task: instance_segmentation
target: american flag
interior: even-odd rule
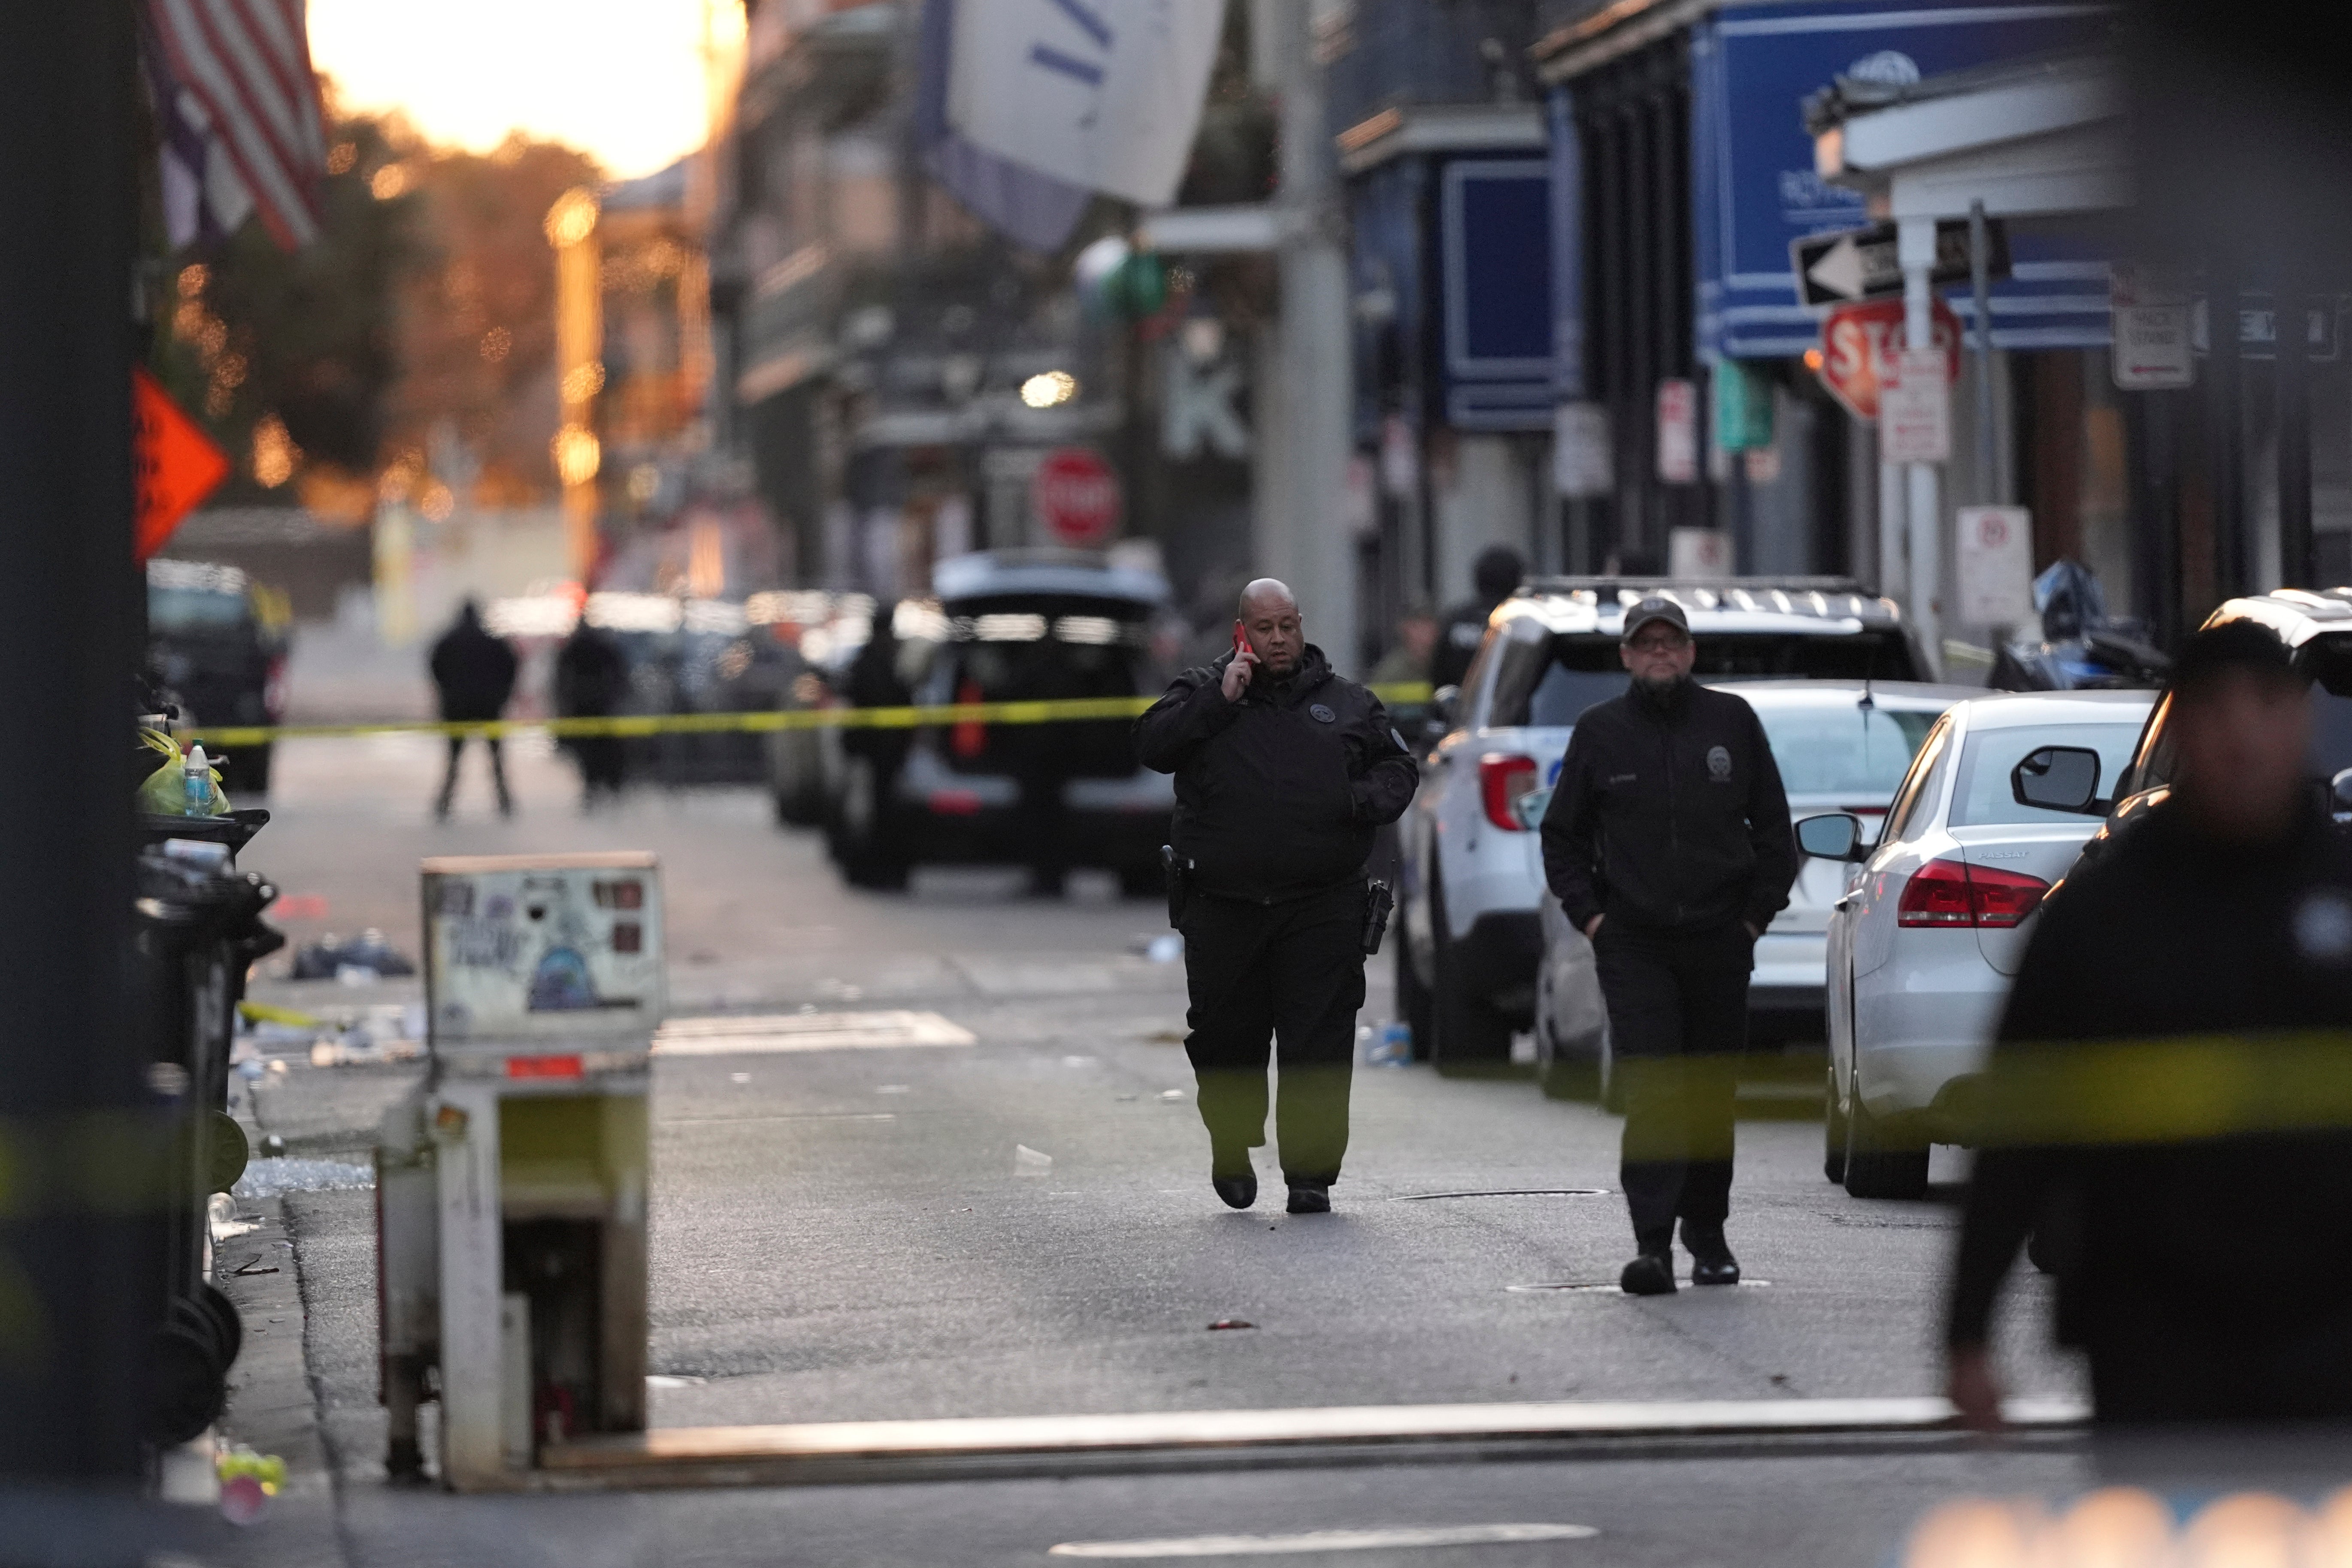
[[[278,244],[292,251],[319,235],[324,151],[319,96],[308,49],[305,0],[145,0],[144,49],[159,121],[167,225],[175,247],[203,235],[226,234],[256,211]]]

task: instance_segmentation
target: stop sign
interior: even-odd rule
[[[1878,417],[1880,387],[1895,378],[1897,362],[1905,344],[1905,304],[1897,298],[1843,307],[1831,312],[1822,325],[1821,380],[1858,419],[1874,423]],[[1939,298],[1932,305],[1934,346],[1946,351],[1948,376],[1956,380],[1959,374],[1962,329],[1957,317]]]
[[[1120,486],[1117,476],[1097,453],[1085,447],[1063,447],[1048,453],[1036,468],[1031,485],[1031,506],[1055,540],[1065,544],[1085,547],[1103,544],[1115,533],[1121,513]]]

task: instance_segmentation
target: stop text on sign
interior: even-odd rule
[[[1887,300],[1841,308],[1830,313],[1823,322],[1820,375],[1825,386],[1859,420],[1874,423],[1879,416],[1881,389],[1898,377],[1898,359],[1906,344],[1904,328],[1905,306],[1901,300]],[[1963,330],[1958,317],[1938,299],[1932,305],[1933,346],[1946,353],[1948,379],[1958,378]]]
[[[1055,539],[1065,544],[1083,547],[1105,544],[1117,531],[1123,503],[1118,478],[1099,455],[1087,448],[1072,447],[1050,451],[1039,464],[1031,484],[1031,508]]]

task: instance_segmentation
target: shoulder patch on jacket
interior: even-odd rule
[[[1727,748],[1719,744],[1711,747],[1706,753],[1706,760],[1710,781],[1717,784],[1728,782],[1732,773],[1732,760]]]

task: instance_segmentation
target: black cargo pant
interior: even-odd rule
[[[1213,1172],[1238,1175],[1248,1169],[1248,1150],[1265,1143],[1269,1041],[1279,1070],[1275,1120],[1284,1175],[1290,1180],[1336,1180],[1346,1148],[1355,1021],[1365,994],[1362,935],[1367,893],[1362,882],[1350,882],[1305,898],[1268,906],[1195,893],[1182,915],[1189,995],[1187,1052],[1197,1075],[1199,1110],[1212,1139]]]
[[[1610,1020],[1613,1070],[1623,1078],[1626,1114],[1621,1148],[1621,1179],[1640,1251],[1664,1253],[1679,1217],[1687,1235],[1718,1233],[1727,1214],[1732,1173],[1737,1059],[1745,1047],[1754,940],[1740,921],[1696,934],[1644,929],[1612,917],[1604,921],[1594,942],[1598,974]]]

